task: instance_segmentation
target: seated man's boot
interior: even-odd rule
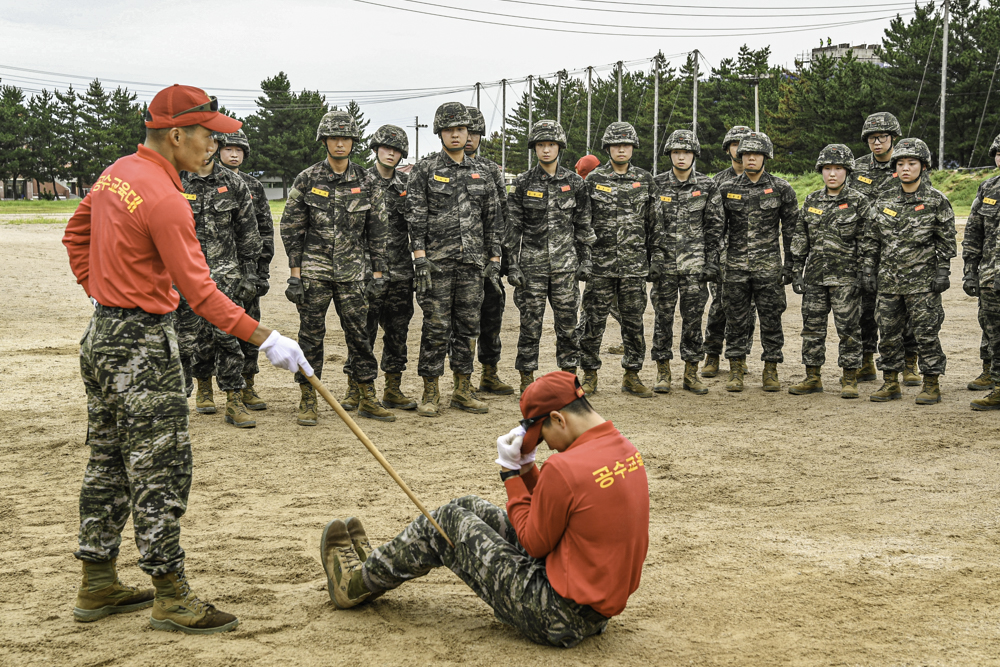
[[[178,631],[190,634],[211,634],[233,630],[238,624],[238,619],[233,615],[219,610],[213,605],[197,598],[191,590],[183,570],[160,576],[153,576],[153,583],[156,592],[150,622],[154,629],[166,631]]]
[[[454,387],[450,405],[451,407],[475,414],[485,414],[489,412],[487,404],[475,398],[471,386],[471,375],[454,373]]]
[[[439,390],[438,377],[423,377],[424,386],[421,400],[417,410],[418,415],[429,417],[437,417],[440,413],[439,402],[440,404],[440,394]]]
[[[877,380],[877,369],[874,360],[874,353],[863,353],[862,367],[857,371],[857,380],[860,382],[867,382]]]
[[[520,371],[520,394],[524,395],[523,394],[527,388],[534,380],[534,371]]]
[[[776,392],[780,390],[780,383],[778,379],[777,366],[777,362],[766,362],[762,374],[763,390],[767,392]]]
[[[683,389],[688,391],[697,395],[702,395],[708,393],[708,387],[701,383],[698,377],[698,362],[685,362],[685,369],[683,379]]]
[[[720,356],[717,354],[707,354],[702,371],[701,376],[705,378],[713,378],[717,376],[720,368]]]
[[[357,384],[351,376],[348,376],[348,386],[344,398],[340,400],[341,407],[348,412],[356,410],[360,402],[360,392]]]
[[[328,593],[337,608],[346,609],[356,606],[369,598],[371,593],[364,584],[361,570],[362,564],[346,523],[341,520],[333,520],[325,527],[321,538],[320,551],[321,561],[327,576]]]
[[[902,384],[905,386],[919,386],[922,384],[920,375],[918,373],[918,355],[914,354],[905,356],[904,369],[902,375]]]
[[[298,412],[297,421],[298,425],[313,426],[317,425],[318,417],[318,405],[316,392],[314,388],[311,384],[300,384],[301,396]]]
[[[744,389],[744,378],[746,370],[745,357],[730,358],[730,368],[729,377],[725,387],[728,392],[742,392]]]
[[[196,412],[203,414],[215,414],[217,410],[214,400],[214,396],[212,382],[212,377],[206,378],[196,378],[197,385],[196,396]]]
[[[242,391],[241,396],[241,400],[248,410],[256,411],[259,410],[265,410],[267,406],[265,401],[256,393],[254,385],[255,374],[242,374],[246,385]]]
[[[225,422],[239,428],[254,428],[257,424],[241,401],[241,391],[226,391],[227,396]]]
[[[374,381],[356,383],[359,389],[360,400],[358,408],[358,416],[386,422],[395,422],[396,416],[389,411],[378,401],[374,385]]]
[[[923,377],[923,386],[921,391],[917,396],[915,400],[916,404],[921,405],[930,405],[940,403],[941,399],[941,395],[938,381],[939,377],[938,375],[925,374]]]
[[[841,380],[841,398],[852,399],[859,397],[858,386],[857,369],[848,369],[844,368]]]
[[[821,377],[821,367],[817,366],[806,366],[806,378],[801,382],[791,386],[788,393],[795,395],[802,395],[814,393],[823,393],[823,387]]]
[[[119,579],[116,568],[116,558],[106,562],[98,563],[82,561],[83,577],[73,611],[74,619],[80,622],[91,622],[104,618],[109,615],[134,611],[153,606],[154,589],[141,589],[123,584]]]
[[[363,564],[374,549],[371,544],[361,520],[355,517],[349,517],[346,521],[347,528],[352,544],[359,559]],[[383,595],[385,591],[381,591],[376,593],[372,593],[368,600],[371,601]]]
[[[636,370],[626,370],[623,375],[621,391],[641,398],[652,398],[655,394],[647,388],[641,381]]]
[[[416,409],[418,405],[416,400],[404,394],[401,389],[401,373],[386,373],[382,404],[388,408],[409,410]]]
[[[881,388],[870,395],[870,400],[874,402],[886,402],[894,400],[900,400],[902,397],[901,389],[898,380],[899,372],[883,371],[883,384]]]
[[[581,384],[586,396],[597,392],[598,380],[598,373],[597,369],[584,369],[584,378]]]
[[[669,360],[657,360],[657,375],[653,390],[656,393],[661,393],[665,394],[670,393],[672,380],[670,364]]]
[[[991,374],[991,360],[984,360],[983,363],[982,373],[976,378],[968,383],[967,388],[972,391],[990,391],[995,387]]]
[[[497,365],[482,364],[481,380],[479,386],[479,391],[500,395],[510,395],[514,393],[513,387],[501,381],[498,375]]]

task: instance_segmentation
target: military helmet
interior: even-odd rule
[[[485,119],[481,111],[477,107],[471,106],[466,106],[467,110],[471,119],[471,123],[468,127],[468,131],[471,133],[475,133],[483,136],[486,132]]]
[[[1000,148],[1000,134],[994,140],[989,150],[990,159],[994,159],[997,153]]]
[[[459,102],[446,102],[438,107],[435,114],[433,125],[433,130],[434,134],[438,134],[444,129],[456,127],[463,127],[471,128],[474,123],[466,106]]]
[[[639,147],[639,139],[635,128],[627,122],[617,121],[610,124],[607,128],[602,138],[602,150],[607,151],[609,146],[619,144],[630,144],[637,148]]]
[[[773,159],[773,145],[770,139],[766,134],[759,132],[751,132],[739,140],[737,151],[737,157],[741,159],[744,153],[759,153],[764,155],[769,159]]]
[[[863,126],[862,133],[862,141],[867,142],[869,136],[878,133],[887,133],[894,137],[901,136],[901,127],[898,120],[893,114],[886,112],[878,112],[868,116]]]
[[[559,123],[553,120],[547,119],[543,119],[534,123],[528,137],[528,145],[529,149],[533,149],[537,142],[551,141],[557,143],[561,149],[565,149],[567,145],[567,139],[565,131]]]
[[[360,131],[356,121],[351,114],[344,110],[333,110],[326,113],[322,118],[317,129],[316,141],[322,141],[328,137],[343,137],[350,138],[356,143],[361,140]]]
[[[250,146],[247,138],[243,130],[239,129],[234,133],[226,134],[217,132],[213,132],[213,136],[219,144],[219,148],[230,146],[235,146],[241,148],[244,153],[244,159],[248,158],[250,154]]]
[[[408,138],[405,130],[395,125],[387,124],[378,128],[378,129],[371,138],[369,145],[370,150],[377,151],[379,146],[386,146],[399,150],[404,160],[408,155]]]
[[[722,146],[724,154],[729,155],[729,145],[734,142],[738,144],[742,138],[753,132],[753,130],[747,126],[736,125],[732,127],[726,134]]]
[[[849,147],[843,144],[829,144],[820,151],[815,168],[817,172],[822,173],[823,166],[828,165],[841,165],[849,172],[853,171],[854,156]]]
[[[684,129],[679,129],[671,133],[666,142],[664,150],[665,154],[669,155],[672,150],[681,150],[692,151],[696,157],[700,157],[701,149],[700,143],[693,131]]]
[[[916,138],[905,138],[898,141],[894,149],[891,160],[891,167],[895,171],[897,160],[904,158],[914,158],[920,160],[924,165],[925,169],[931,169],[932,155],[928,146],[923,140]]]

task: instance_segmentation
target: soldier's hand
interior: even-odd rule
[[[418,295],[422,295],[426,292],[430,291],[432,287],[432,282],[431,273],[436,272],[438,268],[425,256],[414,259],[415,283],[416,291]]]
[[[719,278],[719,266],[715,263],[707,260],[700,275],[700,282],[717,282]]]
[[[791,283],[794,294],[804,294],[805,290],[805,286],[804,277],[800,274],[794,276],[792,283]]]
[[[235,293],[237,300],[244,302],[250,301],[256,297],[257,293],[257,277],[252,273],[244,272],[243,276],[237,286]]]
[[[782,281],[783,285],[792,285],[794,278],[794,272],[791,266],[785,266],[782,271]]]
[[[932,284],[932,291],[936,293],[942,293],[950,288],[950,274],[949,269],[939,268],[936,276]]]
[[[372,278],[365,287],[364,294],[366,301],[370,304],[379,300],[383,297],[388,287],[387,280],[383,277],[378,278]]]
[[[288,300],[294,304],[301,305],[304,300],[304,287],[300,277],[291,277],[287,280],[288,286],[285,291],[285,295]]]
[[[877,293],[877,282],[874,270],[875,268],[865,267],[862,274],[863,278],[862,285],[865,291],[873,295]]]
[[[262,297],[268,293],[270,287],[268,279],[264,278],[258,277],[256,283],[256,295],[258,298]]]
[[[511,263],[508,270],[507,283],[515,288],[524,288],[526,285],[526,278],[523,272],[517,263]]]
[[[968,296],[973,297],[977,297],[980,295],[979,280],[979,276],[975,274],[967,274],[964,278],[963,285],[963,289]]]
[[[658,282],[664,277],[664,266],[660,263],[655,261],[651,263],[647,278],[647,282]]]
[[[487,279],[493,288],[498,294],[502,294],[503,290],[500,281],[501,262],[497,261],[488,261],[483,270],[483,277]]]
[[[579,264],[575,274],[575,279],[579,282],[587,282],[592,277],[593,271],[592,260],[582,260]]]

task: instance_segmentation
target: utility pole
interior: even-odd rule
[[[565,69],[558,71],[557,76],[557,123],[561,123],[562,94],[563,82],[568,75]]]
[[[770,74],[766,74],[762,75],[743,75],[740,78],[754,87],[754,131],[759,133],[759,84],[761,80],[770,78]]]
[[[949,20],[949,13],[948,0],[944,0],[942,60],[941,85],[940,110],[939,143],[939,149],[938,168],[943,170],[944,166],[946,101],[947,73],[948,65]]]
[[[593,68],[590,66],[587,67],[587,121],[586,144],[587,153],[589,154],[591,142],[591,123],[592,101],[592,74]]]
[[[662,55],[662,51],[658,51],[657,55],[653,59],[654,87],[654,111],[653,134],[653,153],[652,172],[653,176],[657,176],[658,153],[659,149],[658,138],[659,104],[659,90],[660,66]]]
[[[420,156],[419,151],[419,129],[428,127],[426,126],[428,125],[419,123],[419,117],[415,115],[415,126],[409,126],[415,128],[415,149],[414,162],[418,161]]]
[[[506,87],[507,83],[506,79],[501,80],[502,92],[502,165],[502,173],[506,176]]]
[[[481,85],[478,81],[475,85],[476,99],[476,107],[481,110],[480,93],[481,89]]]
[[[696,48],[693,52],[694,59],[693,76],[693,105],[692,130],[697,137],[698,102],[698,64],[699,52]]]
[[[533,75],[528,75],[527,79],[528,83],[528,109],[527,128],[529,137],[533,122]],[[531,149],[528,149],[527,160],[527,165],[530,170],[531,167]]]
[[[616,64],[617,72],[617,119],[620,123],[622,119],[622,74],[623,62],[619,60]]]

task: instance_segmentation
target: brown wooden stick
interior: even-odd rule
[[[420,511],[444,538],[453,549],[454,544],[424,506],[362,430],[358,425],[320,381],[314,376],[306,376],[312,386],[316,389],[361,442],[384,468]]]

